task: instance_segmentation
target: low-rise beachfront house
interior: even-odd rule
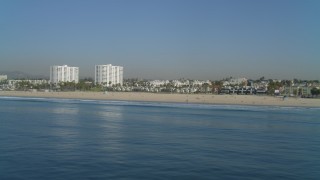
[[[7,80],[7,75],[0,75],[0,82],[3,81]]]
[[[244,87],[238,87],[240,86],[236,87],[226,86],[221,89],[220,88],[219,94],[232,94],[249,95],[256,94],[257,92],[258,91],[254,88],[248,86]],[[266,94],[266,91],[265,92]]]
[[[60,82],[71,82],[78,83],[79,81],[79,67],[71,67],[66,65],[58,66],[60,65],[55,65],[50,67],[50,83],[54,84],[58,84]]]
[[[247,86],[247,79],[245,78],[232,78],[228,80],[223,82],[223,86]]]
[[[172,80],[172,85],[173,83],[174,87],[178,87],[189,86],[190,84],[189,80]]]
[[[311,89],[314,87],[302,86],[293,86],[289,87],[284,87],[284,93],[282,93],[290,96],[311,96]]]
[[[165,86],[165,85],[170,83],[170,81],[168,80],[153,80],[149,82],[149,85],[153,87],[156,87]]]
[[[42,80],[8,80],[6,88],[9,89],[13,90],[24,84],[24,86],[29,87],[27,88],[32,88],[30,87],[44,84],[48,84],[48,81],[46,80],[40,79]]]
[[[260,88],[256,89],[256,94],[264,94],[262,95],[267,94],[267,88]]]

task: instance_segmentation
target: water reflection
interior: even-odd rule
[[[54,143],[55,148],[62,150],[70,150],[76,148],[77,144],[77,140],[79,136],[79,122],[78,115],[80,110],[78,105],[72,105],[66,104],[68,105],[58,106],[53,106],[52,111],[54,115],[53,115],[51,123],[52,124],[51,133],[53,136],[57,138],[58,143]]]
[[[103,157],[108,158],[113,159],[113,161],[118,161],[116,162],[122,161],[123,158],[121,152],[125,151],[123,144],[124,132],[123,134],[124,128],[124,121],[123,117],[124,109],[122,106],[101,106],[96,111],[98,116],[97,118],[101,120],[96,124],[94,125],[98,126],[101,131],[99,134],[100,138],[100,143],[99,141],[100,146],[98,148],[106,155]],[[108,157],[108,154],[113,154],[113,156],[112,157]]]
[[[53,113],[58,114],[78,114],[79,110],[80,109],[76,106],[72,105],[73,106],[69,105],[70,106],[65,105],[61,107],[59,107],[55,106],[52,110]]]
[[[122,126],[123,122],[123,107],[119,106],[101,106],[97,111],[97,113],[102,121],[98,124],[97,125],[103,128],[105,133],[102,134],[105,135],[109,138],[112,138],[116,137],[118,138],[122,136],[122,134],[121,132],[123,128]]]
[[[119,106],[101,106],[97,112],[101,117],[106,119],[107,120],[121,120],[122,116],[122,113],[123,107]]]

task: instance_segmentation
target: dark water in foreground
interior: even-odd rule
[[[201,105],[155,103],[66,100],[21,98],[2,98],[0,100],[0,179],[320,179],[320,108],[293,108]]]

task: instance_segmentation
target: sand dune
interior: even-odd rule
[[[100,92],[34,92],[12,91],[0,91],[0,96],[32,97],[62,98],[75,99],[84,99],[107,100],[115,100],[138,101],[144,101],[167,102],[196,103],[213,104],[225,104],[248,105],[260,105],[283,106],[297,106],[316,107],[320,107],[320,99],[314,99],[298,98],[292,97],[284,99],[280,97],[265,96],[251,95],[224,95],[202,94],[173,94],[151,93],[125,92],[110,92],[106,93]]]

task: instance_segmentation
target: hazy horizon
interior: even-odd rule
[[[1,62],[0,71],[20,71],[35,75],[49,76],[49,67],[53,65],[66,65],[80,67],[80,77],[94,77],[94,65],[103,64],[119,65],[124,67],[124,78],[165,79],[203,79],[217,80],[227,77],[244,77],[255,79],[262,77],[278,79],[320,79],[320,34],[320,1],[311,1],[280,0],[263,1],[245,0],[241,1],[231,0],[227,1],[185,0],[156,0],[152,1],[140,0],[133,1],[121,0],[66,1],[14,0],[2,0],[0,4],[0,22],[1,26],[0,55]]]

